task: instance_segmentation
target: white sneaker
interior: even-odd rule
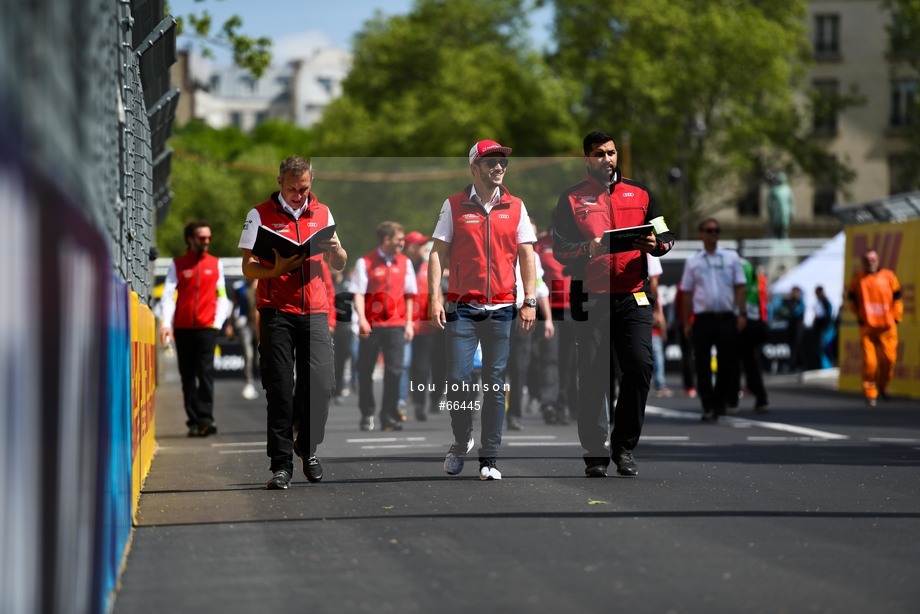
[[[484,481],[489,480],[501,480],[502,476],[499,470],[497,469],[495,461],[484,461],[480,468],[480,480]]]
[[[248,400],[252,400],[257,399],[259,395],[253,384],[250,383],[245,385],[242,391],[242,397]]]
[[[472,448],[474,444],[474,440],[471,434],[469,441],[465,443],[457,442],[452,444],[446,456],[443,467],[445,472],[450,475],[456,475],[462,472],[466,455]]]

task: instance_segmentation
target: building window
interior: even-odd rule
[[[837,110],[839,99],[838,91],[839,87],[838,81],[834,79],[816,80],[812,83],[814,88],[813,103],[813,126],[814,132],[822,134],[837,134]]]
[[[833,214],[833,208],[836,203],[837,197],[837,190],[833,178],[832,177],[818,178],[815,182],[815,188],[813,198],[813,214],[816,216],[828,216]],[[835,156],[828,156],[829,160],[828,168],[833,168],[836,164]]]
[[[326,93],[327,95],[331,96],[333,93],[333,79],[329,77],[317,77],[317,81],[318,83]]]
[[[760,186],[756,184],[751,184],[737,201],[737,209],[739,216],[746,217],[760,217],[761,207]]]
[[[242,114],[239,112],[230,112],[230,124],[238,128],[242,128]]]
[[[216,75],[212,75],[209,80],[210,92],[216,92],[220,85],[220,76]]]
[[[920,190],[920,179],[916,170],[917,160],[905,155],[894,155],[889,157],[889,195],[896,195]]]
[[[913,125],[914,116],[916,104],[916,93],[917,85],[915,79],[898,79],[891,82],[891,99],[890,118],[889,123],[891,127],[896,128],[905,127]]]
[[[262,123],[268,119],[268,113],[265,111],[260,111],[255,114],[255,124],[257,125]]]
[[[840,20],[839,15],[833,14],[819,14],[814,16],[814,53],[816,58],[832,58],[839,57],[840,53],[840,45],[839,34]]]

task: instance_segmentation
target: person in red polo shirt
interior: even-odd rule
[[[433,237],[434,243],[429,259],[428,285],[430,294],[429,316],[433,327],[446,330],[447,368],[447,400],[441,404],[450,414],[454,440],[444,461],[444,471],[450,475],[458,474],[463,470],[465,456],[473,447],[473,411],[481,411],[480,480],[502,479],[496,465],[505,419],[505,380],[511,330],[515,312],[516,285],[515,266],[520,259],[524,298],[518,317],[522,329],[528,332],[533,329],[536,315],[534,244],[536,240],[524,203],[502,185],[511,150],[490,139],[475,143],[468,154],[473,183],[443,202]],[[472,386],[473,358],[479,344],[482,348],[481,384]],[[441,280],[444,267],[449,267],[449,284],[446,297],[441,294]],[[475,399],[480,391],[484,394],[481,409]]]
[[[320,482],[323,476],[322,467],[316,455],[317,447],[323,440],[334,383],[334,361],[329,319],[330,301],[322,262],[338,272],[345,267],[347,256],[336,235],[320,244],[322,251],[314,256],[300,255],[283,258],[275,251],[274,264],[252,255],[258,229],[262,225],[302,243],[320,229],[334,224],[332,213],[311,191],[314,173],[311,162],[299,156],[291,156],[281,163],[277,180],[280,187],[268,200],[251,209],[244,224],[239,244],[242,254],[243,275],[260,280],[257,289],[257,307],[259,311],[261,378],[266,393],[268,428],[267,453],[271,460],[272,477],[267,484],[268,490],[288,489],[293,471],[293,455],[300,457],[303,472],[310,482]],[[294,423],[299,422],[300,428],[295,442]]]
[[[166,346],[170,339],[174,339],[180,376],[189,437],[204,437],[218,433],[213,417],[214,365],[215,346],[219,329],[229,315],[232,307],[227,295],[224,274],[220,260],[207,252],[211,239],[211,229],[205,220],[188,222],[184,230],[187,252],[170,263],[160,304],[161,326],[159,337],[162,345]]]
[[[646,187],[639,183],[621,176],[614,138],[607,133],[594,130],[583,139],[583,147],[587,176],[561,194],[554,213],[554,256],[572,272],[571,307],[577,330],[579,385],[578,429],[588,477],[606,477],[611,457],[621,476],[635,476],[639,472],[632,453],[640,438],[652,372],[652,349],[651,345],[654,297],[650,297],[647,254],[662,256],[672,248],[674,239],[665,222],[658,204]],[[606,230],[651,224],[655,229],[647,235],[636,238],[628,250],[612,253],[602,240]],[[613,406],[613,371],[614,357],[622,373],[615,407],[611,413],[610,451],[605,448],[608,431],[604,400]]]
[[[380,430],[402,430],[402,420],[398,409],[400,380],[403,372],[403,360],[406,344],[413,339],[414,327],[411,317],[414,299],[417,293],[415,272],[412,264],[402,252],[405,245],[405,229],[400,224],[390,221],[378,223],[376,231],[378,242],[377,248],[357,260],[350,288],[353,294],[360,335],[357,364],[359,393],[359,406],[362,416],[360,426],[361,430],[372,430],[376,404],[374,396],[372,376],[378,357],[382,352],[384,363],[383,397],[380,412]]]

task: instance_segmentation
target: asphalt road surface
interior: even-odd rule
[[[742,399],[742,412],[717,424],[700,423],[698,401],[681,396],[650,400],[643,437],[637,449],[638,478],[585,479],[575,426],[547,426],[537,413],[524,414],[524,431],[506,432],[498,465],[505,479],[480,482],[475,447],[461,476],[445,476],[441,465],[451,439],[446,411],[419,423],[411,415],[402,432],[361,432],[355,396],[332,408],[326,438],[319,452],[326,474],[321,484],[309,484],[298,470],[288,491],[266,491],[265,400],[243,401],[240,381],[220,380],[217,387],[217,437],[187,439],[175,366],[166,364],[156,398],[158,451],[141,498],[137,526],[114,607],[115,614],[182,612],[477,612],[920,612],[920,402],[899,398],[870,409],[855,395],[837,392],[820,380],[802,384],[792,377],[768,379],[772,412],[755,416],[751,399]]]

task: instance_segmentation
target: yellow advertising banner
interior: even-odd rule
[[[132,291],[130,299],[131,363],[131,400],[132,466],[132,519],[136,519],[137,507],[143,482],[149,472],[156,446],[155,431],[154,397],[156,382],[156,334],[155,319],[149,307],[140,304],[137,294]]]
[[[920,280],[920,219],[904,222],[855,225],[846,228],[845,275],[845,290],[854,273],[860,270],[863,256],[867,250],[874,249],[879,253],[881,267],[893,270],[901,285],[904,308],[904,318],[898,329],[898,348],[894,378],[889,387],[889,393],[898,396],[920,397],[920,319],[917,312],[916,290]],[[845,295],[839,340],[840,372],[839,389],[847,391],[862,393],[862,362],[858,326],[849,301]]]

